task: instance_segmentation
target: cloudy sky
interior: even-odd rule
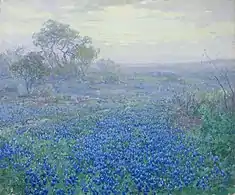
[[[82,35],[86,35],[92,37],[94,44],[101,49],[101,57],[110,58],[118,62],[161,62],[188,61],[203,60],[202,54],[205,48],[211,58],[235,58],[235,0],[130,0],[1,0],[0,25],[0,50],[19,44],[30,46],[32,33],[39,31],[42,23],[49,19],[54,19],[64,23],[70,24],[73,28],[79,30]]]

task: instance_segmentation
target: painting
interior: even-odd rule
[[[235,34],[235,0],[229,0],[21,0],[0,0],[0,195],[7,195],[160,195],[230,195],[235,193]]]

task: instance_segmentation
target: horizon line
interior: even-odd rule
[[[194,63],[208,62],[213,61],[235,61],[235,58],[216,58],[218,59],[214,59],[208,60],[210,59],[202,60],[191,60],[177,61],[173,62],[175,61],[166,62],[168,61],[162,62],[153,61],[149,62],[123,62],[113,61],[121,65],[125,65],[127,64],[131,65],[146,64],[163,64],[161,65],[166,64],[179,64]]]

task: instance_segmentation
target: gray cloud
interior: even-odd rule
[[[185,12],[189,13],[191,12],[195,13],[210,12],[217,19],[229,20],[234,19],[235,4],[235,0],[78,0],[80,1],[71,0],[74,4],[78,10],[93,9],[101,9],[107,6],[113,6],[132,5],[137,8],[155,9],[167,12],[167,11],[176,12]]]
[[[110,57],[117,61],[123,61],[173,60],[180,60],[197,59],[201,60],[201,54],[204,48],[211,52],[211,57],[216,56],[220,52],[219,57],[229,58],[233,56],[234,48],[231,41],[234,41],[235,27],[234,13],[235,1],[223,0],[155,0],[131,0],[127,1],[117,0],[49,0],[5,0],[3,7],[7,8],[0,15],[0,50],[9,46],[22,43],[30,46],[32,32],[38,31],[44,21],[50,18],[69,24],[73,27],[81,32],[81,34],[90,36],[94,39],[94,44],[101,48],[102,54],[106,57]],[[111,5],[113,8],[106,8]],[[133,5],[124,7],[123,5]]]
[[[196,22],[202,21],[203,20],[207,20],[203,22],[210,22],[217,21],[215,22],[224,21],[234,21],[235,23],[235,1],[233,0],[170,0],[166,1],[162,0],[152,0],[148,1],[146,0],[146,4],[135,4],[134,6],[137,8],[143,8],[155,10],[158,10],[166,12],[178,12],[185,13],[186,17],[187,17],[187,21]]]
[[[185,23],[192,23],[196,26],[202,28],[207,26],[212,23],[219,22],[235,22],[235,0],[81,0],[79,1],[72,1],[75,3],[72,11],[75,12],[79,11],[80,12],[86,12],[92,10],[101,10],[108,6],[114,6],[131,5],[138,9],[143,9],[158,10],[164,12],[170,12],[181,13],[185,15],[174,18],[177,20],[180,20]]]
[[[102,10],[106,7],[111,6],[116,6],[131,5],[135,5],[139,3],[145,1],[143,0],[78,0],[80,1],[75,0],[71,0],[71,4],[72,2],[74,5],[73,11],[85,12],[89,11],[93,11],[93,10],[97,11],[98,10]],[[68,2],[69,4],[69,1]]]
[[[183,20],[191,22],[197,21],[196,22],[204,20],[204,22],[234,21],[235,23],[235,0],[49,0],[24,0],[19,3],[29,3],[33,5],[38,9],[42,9],[45,11],[55,12],[59,9],[67,9],[70,13],[77,12],[85,12],[93,10],[98,11],[103,9],[108,6],[115,6],[132,5],[136,8],[143,8],[153,10],[157,10],[165,12],[180,12],[186,14],[187,20],[184,18],[180,18]],[[18,0],[4,0],[3,4],[9,3],[13,4],[19,2]]]

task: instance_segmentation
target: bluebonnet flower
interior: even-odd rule
[[[154,117],[154,113],[148,108],[145,108],[139,112],[134,111],[136,110],[123,111],[113,114],[97,122],[93,130],[85,134],[79,134],[76,132],[81,132],[81,128],[75,126],[81,122],[77,119],[73,119],[56,122],[49,122],[32,130],[27,130],[27,138],[24,130],[20,131],[20,135],[12,139],[11,142],[0,145],[0,168],[7,168],[9,161],[13,162],[14,168],[18,168],[25,173],[26,194],[50,194],[52,189],[55,194],[75,194],[77,188],[84,193],[101,194],[107,194],[111,193],[115,194],[128,193],[132,190],[147,194],[151,192],[165,191],[170,193],[174,190],[179,190],[187,186],[192,187],[196,181],[198,189],[208,189],[215,184],[223,183],[227,176],[226,172],[222,170],[219,164],[219,158],[210,154],[205,156],[198,151],[193,139],[186,136],[182,130],[178,129],[172,129],[158,122]],[[67,109],[47,108],[47,111],[43,110],[35,110],[28,111],[33,115],[50,115],[50,113],[61,112]],[[201,172],[207,170],[206,174],[201,175]],[[22,108],[18,109],[25,113]],[[23,143],[25,147],[20,147]],[[60,189],[56,189],[59,185]]]
[[[56,195],[66,195],[65,191],[61,189],[57,189],[59,190],[56,190]]]

